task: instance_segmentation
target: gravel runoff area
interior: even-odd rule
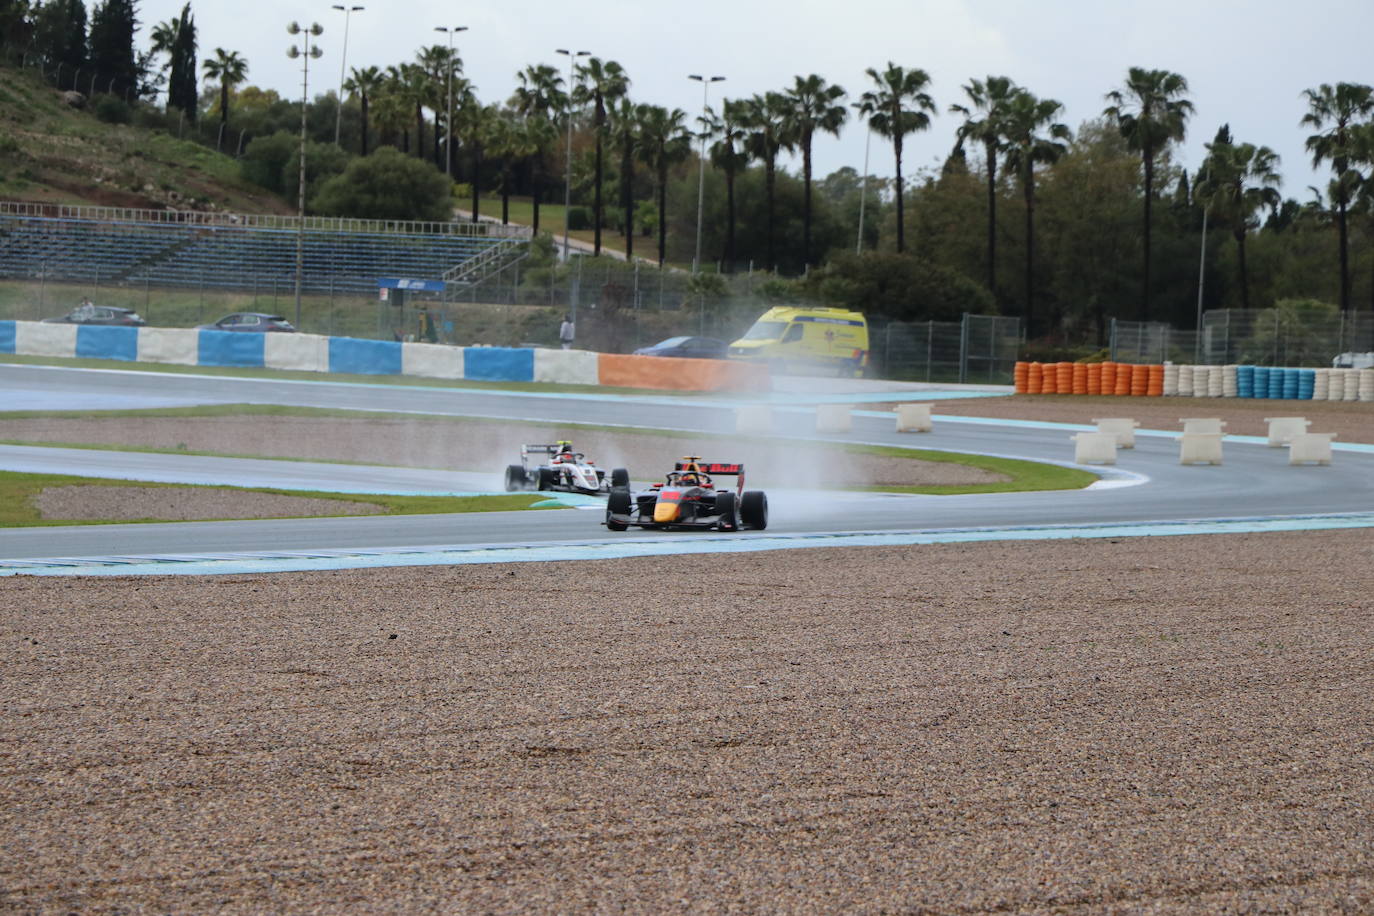
[[[0,909],[21,912],[987,912],[1368,912],[1374,909],[1374,686],[1374,531],[809,550],[707,557],[195,578],[0,578],[0,626],[7,644],[0,683]]]

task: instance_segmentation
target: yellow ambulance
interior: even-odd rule
[[[862,376],[869,360],[869,345],[867,323],[862,313],[840,308],[782,306],[771,308],[760,317],[743,337],[730,343],[728,358],[768,363],[774,372],[787,373],[827,372],[839,375]]]

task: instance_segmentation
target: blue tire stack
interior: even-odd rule
[[[1285,370],[1278,368],[1270,368],[1268,375],[1268,397],[1271,399],[1281,399],[1285,396],[1283,392],[1284,386],[1284,378]]]
[[[1266,399],[1270,397],[1269,390],[1269,378],[1271,371],[1268,367],[1257,367],[1254,367],[1254,397],[1260,399]]]
[[[1291,400],[1298,398],[1299,384],[1299,370],[1290,368],[1281,370],[1282,382],[1282,398]]]
[[[1255,398],[1255,367],[1246,365],[1237,366],[1237,397],[1242,398]]]
[[[1299,376],[1297,397],[1302,400],[1312,400],[1314,392],[1316,373],[1315,369],[1301,369],[1297,371]]]

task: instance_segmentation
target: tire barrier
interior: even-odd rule
[[[461,380],[621,386],[655,390],[714,391],[767,391],[772,387],[768,366],[727,360],[681,359],[531,348],[457,347],[435,344],[328,337],[296,333],[250,333],[205,329],[103,326],[0,320],[0,354],[99,359],[223,367],[257,368],[371,375],[400,375]]]
[[[1374,402],[1374,369],[1285,368],[1244,365],[1132,364],[1105,361],[1094,363],[1057,363],[1016,362],[1017,394],[1067,394],[1188,397]]]

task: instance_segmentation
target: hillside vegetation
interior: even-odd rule
[[[92,111],[92,107],[110,117],[126,116],[129,110],[112,97],[81,98],[82,108],[73,107],[66,99],[72,96],[41,83],[34,74],[0,67],[0,199],[65,204],[289,214],[293,209],[285,202],[241,177],[237,161],[198,144],[182,140],[165,130],[104,121]]]

